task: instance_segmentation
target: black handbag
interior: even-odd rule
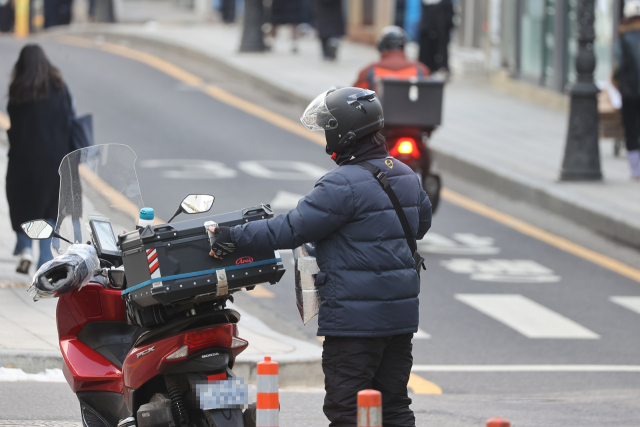
[[[74,151],[94,145],[93,134],[92,114],[88,114],[72,119],[71,127],[70,146],[70,151]]]
[[[424,264],[425,259],[417,252],[417,246],[407,219],[402,207],[385,174],[378,168],[366,162],[354,163],[354,165],[360,166],[372,173],[375,178],[381,185],[391,201],[399,219],[405,234],[405,237],[411,251],[414,261],[414,267],[419,277],[422,269],[426,270],[426,266]]]

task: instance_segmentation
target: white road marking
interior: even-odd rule
[[[316,165],[310,163],[295,161],[271,160],[258,160],[254,161],[243,161],[238,163],[238,168],[244,172],[257,178],[265,179],[284,180],[317,180],[329,171]]]
[[[414,339],[430,339],[431,337],[431,335],[427,333],[423,330],[419,328],[418,327],[418,331],[413,336]]]
[[[558,282],[561,278],[553,273],[554,271],[531,260],[514,260],[498,259],[482,260],[482,261],[466,258],[457,258],[452,260],[442,261],[441,265],[453,272],[461,274],[469,274],[471,280],[482,281],[514,283],[547,283]]]
[[[464,303],[508,326],[529,338],[544,339],[598,339],[599,335],[587,329],[575,322],[523,296],[514,294],[458,294],[454,297]]]
[[[628,297],[620,296],[613,296],[608,299],[613,302],[635,312],[640,314],[640,296],[626,296]]]
[[[299,200],[305,196],[303,195],[280,190],[282,191],[278,191],[274,199],[269,203],[272,209],[285,210],[290,210],[296,208]]]
[[[214,161],[190,159],[155,159],[151,160],[144,160],[140,162],[141,167],[146,168],[163,168],[161,173],[163,177],[174,179],[225,179],[237,177],[238,172],[228,167],[223,163]]]
[[[469,233],[457,233],[453,234],[453,239],[444,236],[433,232],[429,232],[425,236],[418,244],[420,252],[424,252],[441,254],[460,255],[490,255],[500,253],[500,248],[493,246],[495,240],[490,237],[482,237]]]
[[[640,365],[413,365],[412,371],[417,372],[640,372]]]

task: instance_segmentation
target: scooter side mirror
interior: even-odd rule
[[[35,240],[45,240],[51,238],[54,234],[54,230],[53,226],[46,221],[47,220],[39,219],[25,222],[21,224],[21,228],[30,239]]]
[[[213,195],[197,194],[195,195],[189,195],[182,200],[181,204],[181,208],[184,213],[189,214],[193,214],[206,212],[210,210],[214,202],[215,198]]]
[[[169,223],[178,215],[182,213],[191,214],[203,213],[209,211],[214,203],[215,197],[211,195],[201,194],[190,194],[184,198],[180,205],[174,214],[166,223]]]

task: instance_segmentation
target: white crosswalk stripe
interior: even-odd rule
[[[613,302],[635,312],[640,314],[640,296],[613,296],[608,299]]]
[[[598,339],[599,335],[571,320],[521,295],[515,294],[457,294],[455,298],[515,330],[528,338],[545,339]]]

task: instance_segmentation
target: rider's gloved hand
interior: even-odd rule
[[[219,226],[215,228],[213,227],[208,228],[212,231],[216,237],[215,242],[211,246],[210,256],[221,259],[233,252],[236,248],[236,245],[233,243],[230,232],[230,227]]]

